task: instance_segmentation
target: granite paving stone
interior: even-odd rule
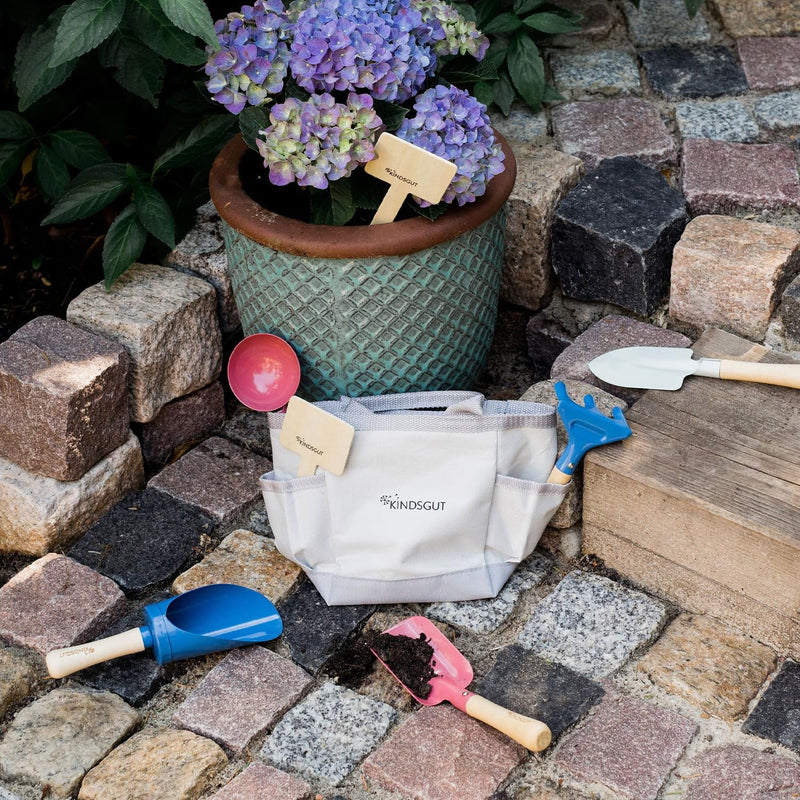
[[[207,439],[177,460],[166,467],[148,482],[148,487],[194,506],[220,523],[226,523],[242,516],[254,506],[263,501],[258,480],[260,476],[271,469],[271,462],[264,457],[249,451],[221,437],[215,436]]]
[[[641,47],[648,47],[669,44],[700,44],[710,41],[711,32],[702,12],[690,17],[682,0],[641,0],[637,7],[631,2],[623,2],[622,6],[633,41]]]
[[[513,612],[516,603],[522,593],[541,583],[551,569],[552,561],[539,553],[535,553],[519,566],[495,598],[471,601],[433,603],[427,610],[427,616],[479,634],[490,633],[498,628]]]
[[[140,445],[135,435],[130,432],[125,442],[103,458],[76,481],[60,481],[28,471],[8,460],[0,457],[0,551],[39,556],[66,547],[83,534],[119,500],[131,491],[141,487],[144,480],[144,468]]]
[[[797,343],[798,347],[794,349],[800,349],[800,276],[798,276],[787,286],[782,295],[781,304],[779,308],[779,316],[786,334],[790,339]]]
[[[69,687],[61,687],[50,692],[17,713],[0,744],[0,774],[13,780],[33,782],[51,797],[65,798],[71,796],[87,771],[98,762],[139,723],[139,714],[115,695],[107,692],[100,693]]]
[[[666,620],[666,609],[660,602],[638,591],[628,589],[605,577],[574,570],[561,580],[554,590],[537,605],[525,625],[518,639],[519,644],[543,658],[557,662],[591,678],[600,679],[614,672],[626,662],[637,648],[653,640]]]
[[[85,776],[77,800],[196,800],[205,792],[214,776],[227,765],[228,760],[223,751],[216,743],[185,730],[147,728],[137,733],[114,750]]]
[[[310,675],[293,663],[260,646],[253,646],[232,651],[211,670],[178,708],[173,716],[173,724],[214,740],[228,751],[239,755],[258,736],[264,733],[298,698],[311,682]]]
[[[738,40],[737,45],[739,56],[750,88],[757,90],[789,89],[800,85],[800,37],[783,36],[774,38],[764,37],[745,37]]]
[[[261,455],[271,458],[271,443],[267,415],[261,412],[257,412],[240,406],[231,413],[229,418],[222,426],[220,435],[245,448]]]
[[[62,481],[76,481],[103,457],[124,443],[129,435],[127,385],[129,360],[126,351],[116,343],[83,330],[53,316],[39,316],[25,324],[0,345],[0,455],[27,470]]]
[[[118,503],[81,538],[69,553],[72,558],[115,580],[125,592],[135,596],[143,591],[172,578],[192,560],[199,558],[203,547],[214,530],[213,520],[192,506],[150,489],[146,489],[130,494]]]
[[[124,595],[113,581],[66,556],[50,553],[33,562],[19,572],[0,588],[0,637],[12,644],[33,649],[44,655],[51,650],[85,641],[104,628],[110,619],[118,613],[124,600]]]
[[[236,331],[241,325],[230,278],[219,217],[215,213],[212,219],[199,219],[197,223],[167,256],[164,261],[165,266],[207,280],[217,292],[217,311],[222,332],[229,333]]]
[[[771,318],[781,299],[781,290],[800,270],[800,234],[792,229],[721,215],[700,215],[691,221],[674,249],[669,310],[672,318],[702,328],[707,325],[716,325],[757,341],[763,341]]]
[[[134,264],[107,291],[102,283],[91,286],[70,302],[66,314],[68,321],[118,342],[127,350],[131,358],[129,381],[130,416],[134,422],[150,422],[166,403],[210,384],[219,376],[222,365],[222,340],[216,310],[216,294],[213,287],[204,280],[156,265]]]
[[[781,666],[780,670],[771,682],[742,726],[743,731],[778,743],[800,753],[800,664],[787,659]]]
[[[167,679],[170,673],[170,667],[159,665],[150,649],[144,652],[120,657],[83,670],[75,674],[74,679],[83,684],[98,690],[114,692],[129,704],[139,707],[146,702]],[[97,638],[104,638],[141,626],[146,622],[143,613],[144,602],[133,603],[134,608],[102,631],[97,634]],[[159,592],[147,598],[146,604],[158,602],[169,597],[169,592]]]
[[[768,130],[794,130],[800,127],[800,90],[774,93],[761,98],[754,103],[754,113],[760,124]]]
[[[560,43],[566,40],[570,41],[576,38],[605,38],[612,30],[617,20],[617,15],[615,9],[608,0],[560,0],[559,6],[582,16],[579,22],[580,31],[574,34],[565,34],[555,37],[553,41]]]
[[[672,249],[689,220],[682,194],[669,185],[658,171],[627,157],[609,159],[582,178],[556,209],[552,232],[551,259],[565,295],[580,300],[609,302],[643,315],[651,314],[667,297]]]
[[[748,144],[723,142],[704,139],[688,139],[684,141],[683,160],[683,191],[692,214],[725,214],[738,209],[776,209],[800,207],[800,182],[794,153],[790,146],[779,144]]]
[[[211,796],[210,800],[263,800],[267,797],[271,800],[304,800],[312,795],[312,787],[305,781],[262,763],[254,762],[216,793]]]
[[[689,347],[691,340],[679,332],[668,330],[652,324],[616,314],[610,314],[592,324],[582,333],[556,359],[552,366],[551,375],[553,379],[581,381],[601,389],[610,395],[618,397],[631,404],[643,394],[643,390],[618,387],[605,383],[595,376],[588,367],[588,363],[596,357],[608,351],[623,347],[640,346]]]
[[[670,45],[665,47],[639,52],[648,81],[655,92],[669,99],[712,97],[745,93],[748,89],[744,73],[733,52],[724,46],[708,46],[687,48]]]
[[[512,107],[508,116],[498,113],[493,114],[491,120],[493,125],[505,138],[514,143],[543,145],[549,142],[549,120],[545,111],[534,112],[527,106],[518,104]]]
[[[555,281],[550,261],[550,233],[555,209],[566,194],[578,181],[583,171],[583,165],[579,159],[550,148],[519,144],[514,150],[517,161],[518,177],[507,203],[507,215],[504,268],[501,277],[501,298],[518,306],[534,310],[549,300]]]
[[[153,420],[147,423],[134,423],[133,429],[140,440],[145,461],[152,465],[161,466],[181,451],[198,442],[222,425],[225,419],[225,406],[224,389],[218,380],[207,387],[167,403]]]
[[[525,757],[526,751],[507,737],[483,725],[447,704],[425,707],[405,720],[375,752],[366,759],[363,770],[368,782],[404,796],[422,800],[488,800],[512,771]]]
[[[633,56],[624,50],[594,50],[587,53],[552,50],[549,61],[555,87],[565,98],[579,100],[641,93],[641,83],[638,66]]]
[[[279,553],[273,541],[250,531],[239,529],[226,536],[216,549],[210,553],[200,562],[176,578],[172,585],[173,592],[178,593],[213,583],[232,583],[246,586],[265,595],[274,603],[282,603],[296,583],[301,573],[300,567]]]
[[[580,522],[564,528],[556,528],[552,526],[546,528],[538,545],[542,550],[567,560],[575,560],[581,556],[582,530]]]
[[[0,719],[4,716],[8,710],[24,700],[38,684],[43,674],[41,663],[37,663],[36,657],[28,650],[10,647],[2,647],[0,651]]]
[[[739,0],[716,0],[714,4],[726,31],[736,39],[747,36],[778,36],[800,32],[800,0],[782,0],[778,2],[771,0],[748,0],[744,3]]]
[[[662,785],[696,732],[698,727],[694,722],[674,712],[660,708],[638,698],[607,695],[582,727],[564,741],[556,757],[557,764],[567,769],[582,780],[600,783],[628,800],[655,800]]]
[[[685,796],[687,800],[715,800],[734,797],[738,800],[761,800],[768,797],[793,798],[800,790],[800,765],[782,756],[734,744],[704,750],[689,766],[691,776]]]
[[[605,693],[601,685],[559,664],[541,659],[518,645],[512,645],[499,651],[495,663],[490,670],[476,685],[475,692],[498,704],[518,713],[544,721],[550,727],[554,741],[567,729],[584,717],[601,699]]]
[[[557,141],[563,151],[581,158],[590,167],[594,167],[604,160],[621,156],[628,156],[636,159],[647,165],[660,169],[675,164],[677,160],[676,144],[654,103],[638,98],[622,98],[607,100],[571,102],[554,107],[552,117]]]
[[[309,778],[320,778],[334,785],[340,783],[368,753],[372,751],[397,717],[397,713],[392,707],[330,682],[326,683],[287,712],[274,728],[260,753],[261,758],[284,770],[296,771]]]
[[[525,329],[527,355],[534,366],[535,379],[540,380],[549,376],[553,363],[559,354],[574,341],[574,337],[565,332],[559,324],[550,319],[541,311],[530,316]]]
[[[684,614],[677,617],[638,663],[638,669],[647,674],[649,678],[669,692],[680,695],[708,713],[730,722],[745,714],[750,701],[757,693],[775,666],[776,655],[770,648],[706,615]]]
[[[676,105],[676,119],[682,138],[701,138],[739,142],[749,142],[758,138],[759,128],[755,119],[740,101],[736,100],[713,101],[693,101],[683,102]]]
[[[293,660],[311,673],[316,673],[350,637],[354,635],[376,609],[375,605],[328,606],[310,581],[305,580],[277,607],[284,621],[284,632],[280,641],[287,646]]]

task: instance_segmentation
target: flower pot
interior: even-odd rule
[[[517,166],[509,145],[498,135],[505,153],[505,170],[490,181],[485,194],[473,203],[446,211],[435,223],[421,217],[381,225],[331,226],[310,224],[279,215],[257,204],[242,188],[238,166],[248,147],[238,135],[217,156],[210,174],[210,193],[221,218],[232,285],[245,336],[262,331],[284,337],[297,351],[303,373],[299,393],[313,401],[341,396],[469,388],[483,367],[493,335],[503,260],[505,225],[504,204],[513,187]]]

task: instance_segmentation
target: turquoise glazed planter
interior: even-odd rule
[[[516,171],[514,156],[504,139],[505,170],[491,181],[485,195],[476,202],[447,212],[435,222],[420,218],[379,225],[338,227],[308,224],[266,210],[243,192],[238,165],[247,148],[241,137],[234,138],[215,159],[210,178],[211,198],[220,213],[232,286],[245,335],[263,332],[279,335],[292,345],[300,360],[302,375],[299,394],[311,400],[399,392],[470,388],[485,364],[495,325],[504,250],[505,220],[504,204],[513,187]]]

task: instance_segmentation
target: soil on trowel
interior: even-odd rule
[[[435,671],[434,651],[429,639],[421,632],[418,638],[383,633],[367,632],[364,637],[366,643],[410,692],[419,698],[427,699],[431,691],[430,679],[438,675]]]

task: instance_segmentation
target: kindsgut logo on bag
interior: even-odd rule
[[[412,510],[435,511],[441,511],[445,510],[445,501],[441,501],[423,500],[419,499],[413,500],[401,499],[398,493],[392,495],[381,495],[380,502],[392,510]]]

